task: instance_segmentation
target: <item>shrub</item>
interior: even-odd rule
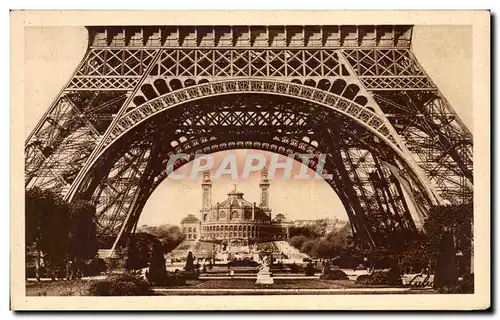
[[[461,294],[466,293],[462,291],[462,287],[458,284],[455,285],[448,285],[437,289],[437,292],[441,294]]]
[[[380,285],[389,285],[394,286],[403,284],[399,273],[400,272],[392,271],[376,271],[369,275],[359,275],[355,282],[359,284]]]
[[[84,276],[93,276],[98,275],[103,272],[107,270],[106,261],[100,258],[95,258],[86,261],[82,263],[82,265],[81,270]]]
[[[161,244],[158,239],[154,236],[147,233],[139,232],[131,235],[131,237],[126,256],[125,266],[127,270],[136,270],[144,268],[148,266],[154,246],[160,246],[161,251]]]
[[[305,275],[308,276],[314,276],[315,270],[314,265],[313,267],[312,263],[308,263],[305,269]]]
[[[181,286],[186,285],[186,278],[180,273],[168,273],[166,277],[164,285],[169,286]]]
[[[474,278],[473,274],[468,274],[463,277],[463,280],[459,281],[456,285],[446,285],[442,287],[437,289],[438,294],[439,293],[446,294],[463,294],[474,293]]]
[[[355,283],[358,284],[372,284],[373,282],[373,277],[372,275],[364,274],[366,275],[361,275],[356,278]]]
[[[381,285],[389,284],[389,273],[384,271],[376,271],[372,273],[372,283],[370,284]]]
[[[186,280],[197,280],[199,277],[198,272],[194,271],[184,271],[183,274],[183,278]]]
[[[290,270],[293,274],[294,273],[304,272],[303,268],[298,265],[294,263],[290,265],[289,266]]]
[[[463,276],[463,280],[459,282],[459,285],[462,291],[462,293],[474,293],[474,274],[467,274]]]
[[[234,260],[227,263],[228,267],[239,267],[237,266],[244,267],[255,267],[259,265],[259,263],[255,261],[251,260]]]
[[[111,282],[107,279],[103,280],[95,281],[90,282],[89,289],[89,294],[93,296],[111,296],[112,286]]]
[[[138,296],[151,295],[152,293],[149,283],[138,277],[134,275],[125,273],[123,274],[111,276],[104,280],[90,282],[89,291],[90,295],[97,296]]]
[[[320,279],[331,280],[348,280],[348,277],[346,273],[341,270],[335,269],[337,270],[330,270],[326,273],[320,276]]]
[[[105,261],[106,265],[108,270],[114,270],[118,269],[125,264],[125,263],[123,259],[113,258],[106,258]]]

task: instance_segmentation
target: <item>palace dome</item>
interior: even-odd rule
[[[273,220],[281,222],[284,221],[282,222],[288,221],[286,217],[283,214],[279,213],[281,214],[277,214]]]
[[[182,224],[191,223],[200,223],[200,220],[193,215],[194,214],[189,214],[189,215],[182,219],[181,222]]]

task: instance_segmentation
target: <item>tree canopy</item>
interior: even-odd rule
[[[38,268],[43,264],[53,277],[64,272],[66,262],[71,261],[76,258],[81,260],[92,258],[96,255],[97,249],[95,215],[95,205],[85,201],[76,201],[70,204],[63,200],[62,196],[52,191],[38,188],[33,188],[26,191],[25,198],[25,235],[27,256],[34,257],[38,275]]]
[[[164,253],[171,252],[173,250],[184,240],[185,236],[182,232],[178,226],[171,225],[167,224],[156,226],[147,226],[147,225],[139,227],[139,231],[143,232],[148,233],[155,236],[161,242],[163,249]]]
[[[336,224],[331,230],[328,230],[327,219],[319,219],[313,224],[300,227],[293,227],[289,230],[291,236],[289,240],[290,245],[298,249],[302,252],[313,258],[332,259],[344,249],[352,245],[353,241],[352,236],[352,230],[350,224],[346,222],[340,225]]]
[[[136,232],[138,233],[131,234],[127,251],[126,268],[129,270],[134,270],[141,269],[147,267],[150,261],[152,252],[154,247],[157,248],[162,245],[161,244],[157,237],[151,234],[144,232]]]
[[[95,205],[87,201],[77,201],[72,203],[69,210],[71,222],[69,233],[70,246],[69,251],[70,258],[76,258],[82,260],[90,259],[95,257],[97,253],[98,247],[96,231],[96,223],[95,218],[96,210]]]

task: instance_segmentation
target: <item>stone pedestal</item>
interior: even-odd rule
[[[261,284],[266,285],[273,284],[274,282],[273,278],[271,276],[271,272],[269,271],[269,267],[265,266],[261,268],[258,273],[257,276],[256,284]]]

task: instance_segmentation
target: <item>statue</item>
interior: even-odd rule
[[[257,273],[257,277],[256,284],[262,284],[266,285],[275,283],[274,282],[272,277],[271,276],[269,259],[266,255],[262,260],[263,261],[262,263],[259,267],[259,272]]]

